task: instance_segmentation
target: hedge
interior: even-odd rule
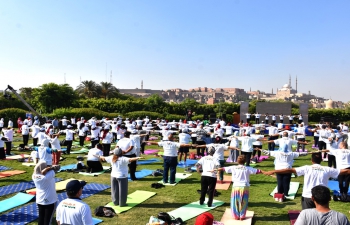
[[[7,126],[9,119],[11,118],[13,122],[14,127],[17,128],[17,120],[20,116],[21,117],[23,121],[24,120],[28,111],[22,109],[16,108],[6,108],[8,109],[4,109],[0,110],[0,118],[4,118],[4,126]]]

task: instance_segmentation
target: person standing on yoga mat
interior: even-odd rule
[[[249,195],[250,177],[251,174],[257,174],[262,173],[266,175],[267,173],[261,170],[246,166],[243,165],[246,161],[244,154],[238,157],[238,166],[233,166],[225,167],[217,169],[217,171],[224,171],[232,174],[232,181],[233,183],[231,197],[231,209],[232,217],[236,220],[244,220],[246,216],[246,211],[247,211]]]
[[[131,158],[136,157],[136,152],[134,140],[130,139],[131,132],[127,131],[126,131],[123,138],[119,140],[118,144],[117,142],[117,147],[119,147],[123,152],[124,157]],[[131,180],[136,181],[137,179],[135,175],[136,171],[137,164],[136,161],[132,161],[128,166],[129,167],[130,177]]]
[[[0,159],[6,159],[6,156],[4,146],[5,141],[7,141],[7,137],[6,139],[5,137],[1,135],[1,132],[0,134]]]
[[[164,169],[163,176],[163,183],[168,183],[169,176],[169,169],[170,171],[170,184],[175,184],[176,166],[178,165],[177,156],[177,148],[184,147],[190,147],[193,145],[191,144],[181,144],[177,142],[173,142],[174,138],[173,134],[169,134],[168,139],[168,141],[157,142],[147,141],[147,143],[153,144],[158,146],[163,147],[164,153],[163,157],[164,161],[163,165]]]
[[[190,140],[191,142],[191,137],[188,133],[188,129],[187,128],[183,128],[185,129],[179,130],[179,134],[178,136],[180,145],[181,144],[189,144]],[[184,165],[186,165],[187,155],[189,152],[189,147],[180,147],[179,150],[179,162],[181,162],[182,158],[183,154],[184,156]]]
[[[207,193],[209,198],[207,203],[208,207],[216,207],[213,203],[214,193],[217,181],[217,173],[213,171],[219,167],[220,167],[220,164],[219,159],[213,156],[216,152],[215,147],[211,146],[209,149],[208,154],[210,155],[202,157],[195,165],[197,168],[197,172],[200,172],[200,169],[202,169],[201,178],[201,193],[199,202],[201,206],[202,205],[204,204],[205,197]]]
[[[322,159],[321,152],[317,152],[312,154],[311,160],[313,165],[306,165],[301,167],[288,169],[275,170],[267,172],[268,175],[271,175],[275,173],[278,174],[294,173],[298,176],[304,175],[304,181],[301,201],[302,209],[315,208],[315,204],[311,198],[311,189],[316,186],[320,185],[328,187],[328,182],[329,178],[336,178],[340,175],[350,174],[350,170],[346,169],[336,169],[320,165]]]
[[[114,155],[109,157],[97,156],[95,157],[99,157],[102,161],[105,161],[111,164],[112,168],[111,175],[111,196],[113,204],[117,206],[118,205],[121,207],[127,206],[128,182],[128,166],[129,164],[135,162],[135,164],[137,160],[142,158],[143,157],[138,157],[130,158],[124,157],[123,154],[124,153],[121,148],[118,148],[114,149]]]
[[[12,127],[9,126],[7,129],[3,129],[4,136],[7,140],[5,141],[6,147],[6,155],[11,155],[12,144],[14,132]]]
[[[244,133],[245,136],[239,137],[238,138],[238,139],[241,143],[241,154],[245,155],[246,156],[245,158],[246,162],[246,166],[249,166],[253,150],[253,143],[257,141],[264,140],[261,138],[256,138],[250,137],[250,135],[249,131],[243,129]]]
[[[41,161],[35,166],[34,171],[32,175],[32,179],[36,187],[36,201],[39,211],[38,225],[47,225],[51,224],[51,222],[54,212],[57,200],[57,197],[55,185],[55,173],[60,169],[60,165],[52,166],[48,166],[45,162]]]
[[[56,220],[58,225],[64,225],[68,224],[73,225],[77,224],[82,225],[94,225],[89,205],[82,201],[80,197],[83,191],[83,187],[87,184],[85,181],[72,180],[67,183],[66,188],[68,198],[61,201],[58,206],[56,212]]]
[[[330,191],[328,187],[325,187],[321,185],[317,185],[311,189],[311,194],[312,194],[311,198],[316,207],[313,209],[308,209],[302,210],[297,219],[294,225],[320,225],[318,224],[327,225],[350,225],[349,221],[345,215],[339,212],[330,209],[329,204],[331,197]]]
[[[220,144],[222,139],[218,136],[215,139],[215,143],[206,145],[202,145],[198,147],[203,148],[209,148],[207,149],[214,148],[215,150],[215,154],[212,156],[217,159],[218,159],[221,167],[223,167],[225,163],[224,155],[224,151],[230,149],[238,150],[238,148],[230,146],[228,146],[224,144]],[[223,180],[223,171],[220,171],[219,176],[219,181],[222,185],[224,183]]]

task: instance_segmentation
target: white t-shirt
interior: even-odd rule
[[[242,165],[240,165],[236,166],[224,167],[225,172],[228,173],[232,173],[232,177],[233,187],[239,187],[246,186],[250,186],[250,176],[251,174],[255,174],[259,171],[258,170],[251,167],[247,167]]]
[[[346,149],[338,149],[334,150],[330,150],[329,154],[332,155],[334,155],[336,158],[336,163],[337,169],[345,169],[350,167],[350,150]]]
[[[1,119],[0,121],[0,128],[3,128],[4,127],[4,123]]]
[[[257,139],[252,137],[246,136],[242,136],[244,137],[238,137],[238,139],[241,143],[241,151],[246,152],[253,152],[253,142],[257,141]]]
[[[105,137],[102,141],[103,144],[110,144],[112,142],[113,138],[113,134],[110,132],[108,132]]]
[[[311,189],[316,186],[318,185],[322,185],[323,186],[328,187],[328,182],[329,178],[337,178],[340,172],[340,170],[339,169],[335,169],[317,164],[312,164],[314,165],[308,166],[308,165],[296,168],[295,169],[298,176],[304,175],[304,182],[302,196],[307,198],[311,198],[312,194],[311,193]]]
[[[189,134],[185,133],[181,133],[178,135],[179,139],[179,143],[182,144],[188,144],[191,140],[191,136]]]
[[[255,116],[258,120],[261,116],[261,114],[255,114]]]
[[[132,139],[128,138],[124,138],[120,140],[119,141],[117,145],[124,151],[128,150],[131,147],[129,146],[133,146],[133,149],[124,155],[129,155],[136,154],[136,150],[134,141]]]
[[[275,121],[276,121],[276,116],[274,115],[272,115],[272,120]]]
[[[99,161],[99,158],[94,156],[95,155],[99,156],[103,156],[103,152],[99,149],[95,147],[95,148],[90,149],[88,153],[87,160],[88,161]]]
[[[224,132],[224,130],[220,128],[218,129],[214,132],[215,134],[216,135],[220,137],[221,138],[223,138]]]
[[[158,146],[163,147],[164,151],[164,156],[176,157],[177,155],[177,148],[179,148],[181,144],[176,142],[168,141],[161,141],[163,142],[158,142]]]
[[[57,137],[54,138],[50,140],[50,141],[52,149],[54,149],[61,150],[60,141]]]
[[[56,220],[60,222],[61,225],[73,225],[77,224],[82,225],[93,225],[92,217],[90,207],[80,199],[76,199],[68,198],[60,202],[56,210]]]
[[[206,145],[208,149],[212,147],[216,148],[215,149],[215,152],[213,156],[214,157],[219,159],[220,160],[224,160],[224,151],[228,149],[228,146],[227,146],[223,144],[209,144],[207,145]]]
[[[54,176],[55,178],[55,173],[52,169],[45,174],[47,175],[38,174],[34,174],[32,175],[32,179],[36,187],[36,202],[37,204],[46,205],[52,204],[56,202],[57,202],[57,197]]]
[[[140,135],[136,134],[132,134],[131,136],[130,134],[130,139],[131,139],[133,140],[135,145],[133,146],[137,149],[140,149],[141,148],[140,139],[141,139]]]
[[[319,141],[327,142],[328,138],[329,136],[330,138],[331,132],[329,132],[329,131],[325,129],[320,129],[322,130],[317,130],[317,131],[319,135]]]
[[[269,127],[265,128],[269,131],[268,133],[269,135],[273,135],[278,134],[278,128],[274,126]]]
[[[245,114],[247,119],[249,119],[251,115],[252,114],[247,113]]]
[[[259,139],[264,138],[264,135],[252,135],[250,136],[256,139]],[[260,141],[257,141],[253,142],[253,145],[262,145],[262,142]]]
[[[78,128],[78,132],[79,136],[85,136],[85,132],[89,131],[88,127],[84,126],[83,128],[79,129]]]
[[[120,129],[118,130],[117,131],[117,139],[119,140],[123,138],[124,138],[125,129],[124,131],[124,129]]]
[[[274,143],[279,146],[280,149],[283,150],[285,145],[287,145],[288,151],[292,152],[292,145],[297,145],[298,142],[295,140],[285,137],[282,138],[274,140]]]
[[[52,165],[52,151],[49,147],[39,146],[40,147],[36,147],[33,149],[38,151],[39,158],[41,161],[45,161],[47,165]]]
[[[298,127],[297,129],[297,133],[299,133],[297,136],[297,138],[305,138],[305,127]]]
[[[229,135],[227,136],[232,135],[233,131],[233,127],[231,126],[225,126],[226,135]]]
[[[99,127],[97,127],[93,130],[91,130],[91,139],[92,141],[97,140],[98,140],[100,131],[102,129]]]
[[[65,132],[66,134],[65,140],[70,141],[74,140],[73,139],[73,134],[76,133],[72,130],[68,129],[67,128]]]
[[[6,129],[8,130],[3,130],[4,136],[5,137],[9,140],[6,141],[11,142],[13,139],[13,130],[11,129]]]
[[[239,146],[239,140],[235,137],[230,137],[230,145],[231,147],[235,147],[238,148]]]
[[[49,139],[49,136],[46,135],[45,132],[39,132],[36,137],[38,138],[38,144],[41,144],[43,140],[48,139]]]
[[[4,141],[1,140],[3,137],[0,132],[0,148],[4,148]]]
[[[287,153],[280,151],[269,151],[269,154],[274,157],[275,157],[275,170],[284,169],[288,169],[292,168],[293,162],[294,159],[298,157],[299,157],[299,153],[295,152],[287,152]]]
[[[63,119],[61,120],[62,122],[62,126],[67,126],[67,119]]]
[[[21,127],[22,131],[22,135],[29,135],[29,129],[28,125],[22,125],[22,129]]]
[[[41,129],[36,125],[34,125],[30,127],[31,131],[31,134],[32,138],[36,138],[37,134],[39,133],[39,129]]]
[[[112,162],[113,156],[110,156],[105,158],[106,162],[110,163],[112,166],[111,176],[117,178],[128,178],[128,170],[129,158],[125,157],[119,157],[117,161],[114,163]]]
[[[208,156],[203,157],[196,163],[201,165],[203,171],[201,175],[204,176],[212,177],[216,178],[216,176],[217,176],[215,172],[209,172],[207,171],[212,171],[221,165],[220,164],[220,163],[216,157],[208,155]]]

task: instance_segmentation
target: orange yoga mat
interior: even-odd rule
[[[225,224],[226,225],[251,225],[252,223],[252,219],[254,215],[254,212],[252,211],[247,211],[246,213],[246,217],[245,219],[241,221],[242,220],[237,220],[233,219],[232,215],[231,214],[231,210],[230,208],[226,208],[225,212],[220,222]]]
[[[13,176],[14,175],[25,173],[27,171],[16,170],[12,170],[14,171],[8,171],[0,172],[0,178]]]
[[[231,182],[231,176],[224,175],[224,179],[223,182],[225,183],[221,184],[218,178],[215,189],[220,190],[228,190],[230,186]]]

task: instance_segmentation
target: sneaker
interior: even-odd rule
[[[278,199],[279,202],[283,202],[283,199],[281,198]]]
[[[279,201],[278,198],[274,198],[276,202],[277,201],[278,202]]]
[[[217,205],[213,204],[210,206],[209,205],[207,206],[212,208],[213,207],[217,207],[215,206]]]

